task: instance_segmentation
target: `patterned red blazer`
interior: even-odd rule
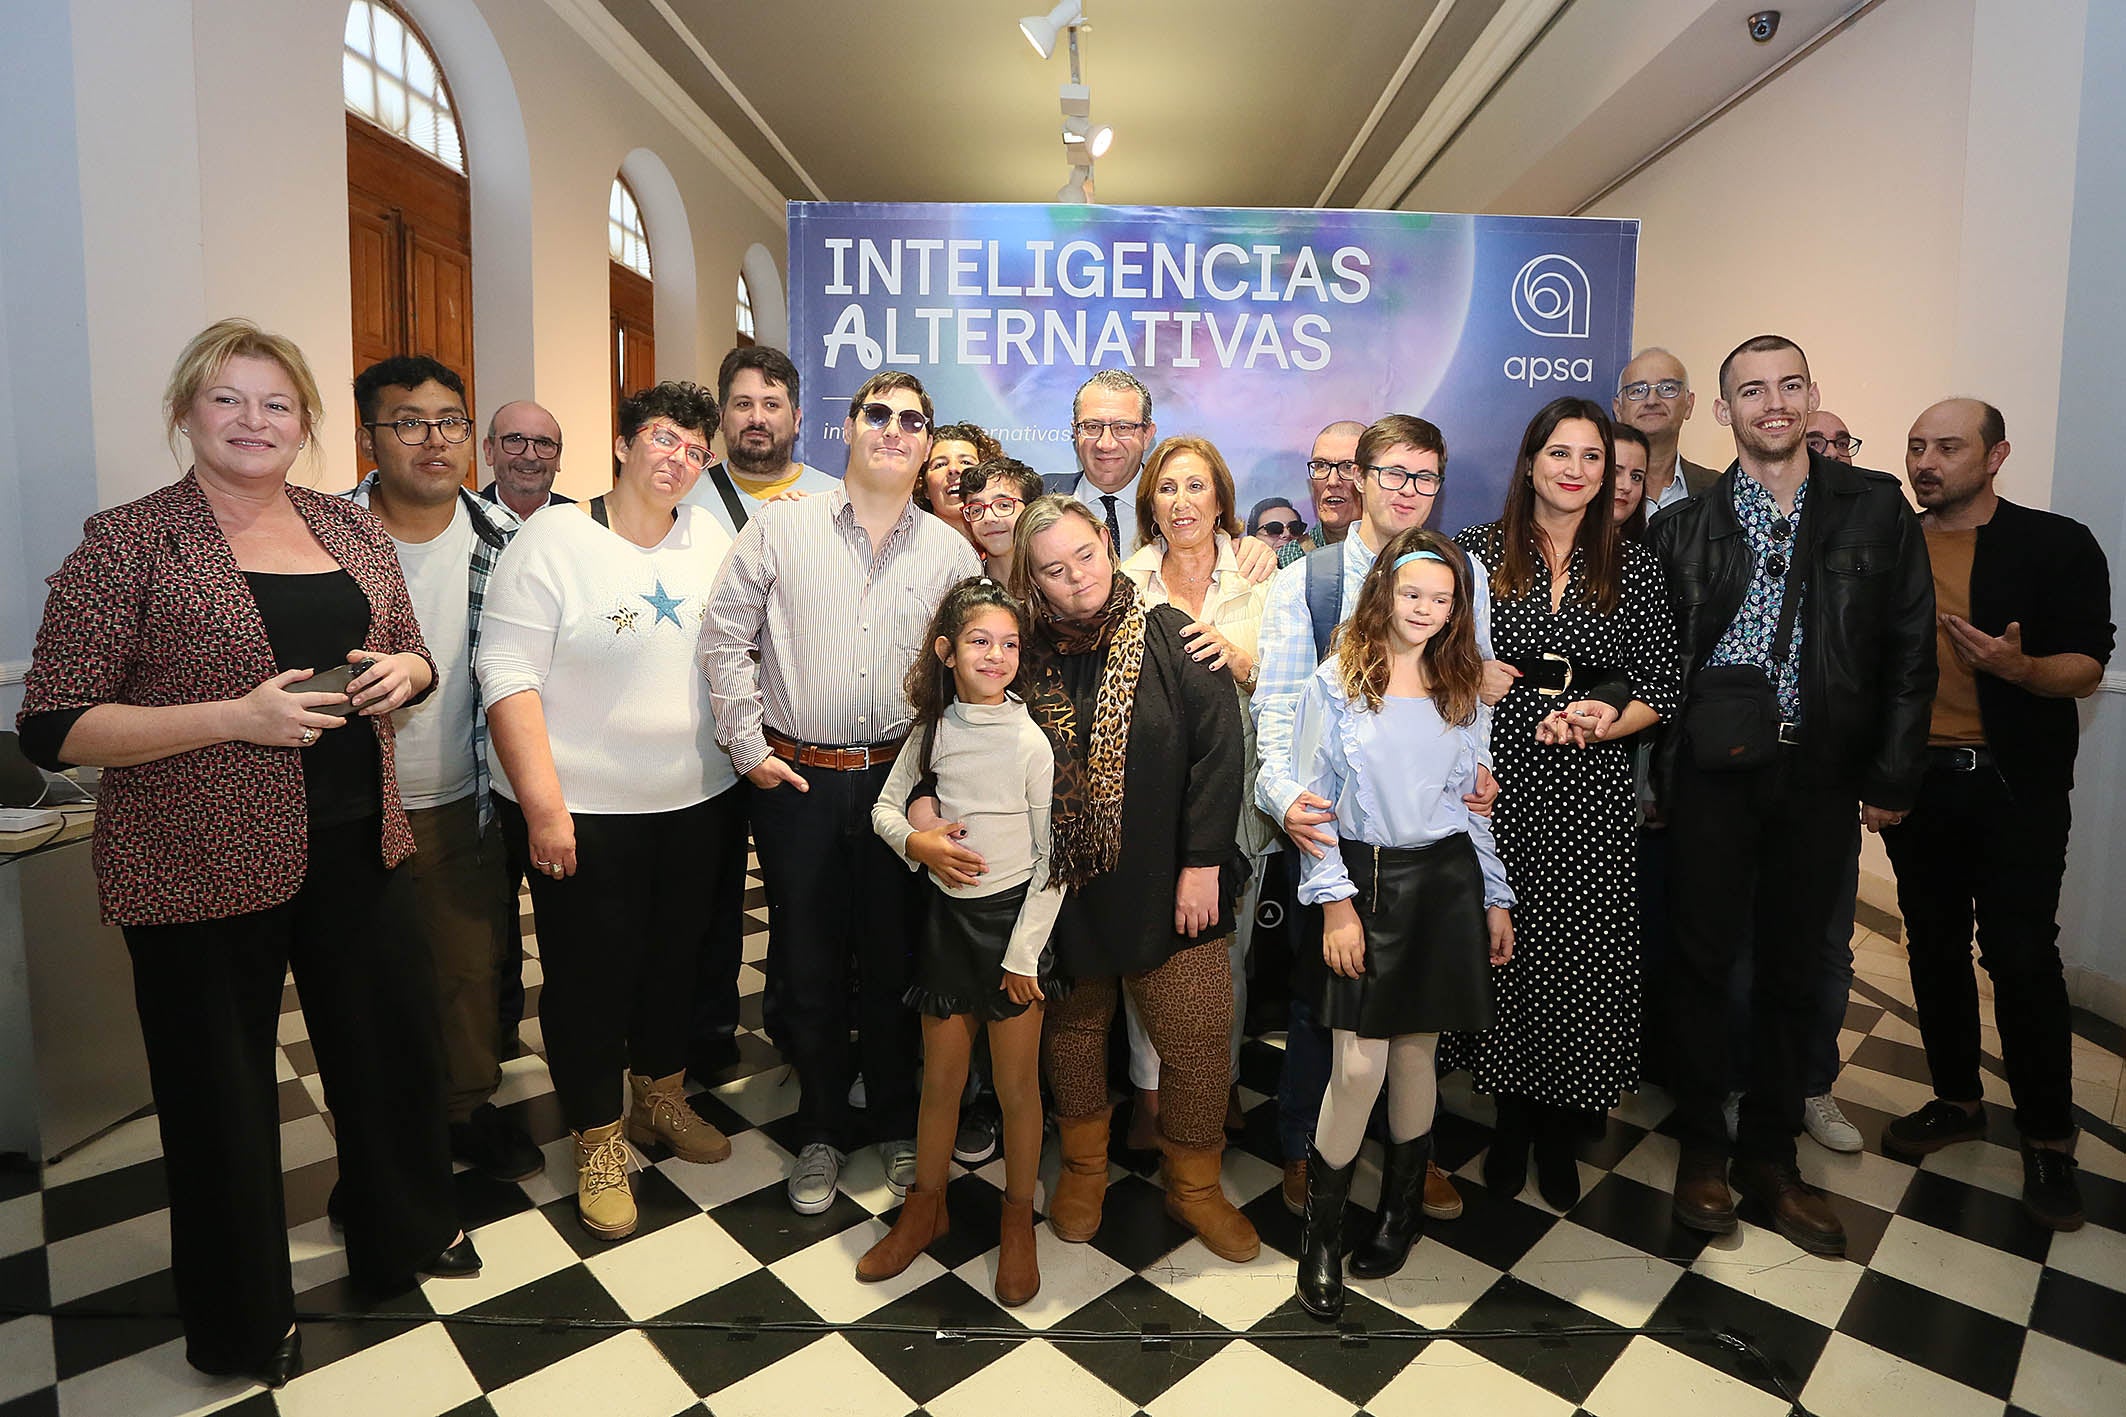
[[[83,540],[48,582],[50,589],[24,690],[23,715],[110,703],[163,706],[238,698],[278,672],[256,602],[193,474],[87,520]],[[291,899],[303,882],[307,864],[307,816],[300,749],[230,741],[103,773],[93,846],[104,920],[118,926],[193,922],[257,911]],[[345,499],[290,485],[286,493],[316,538],[365,593],[372,609],[369,647],[429,658],[389,536],[370,512]],[[393,867],[414,851],[396,784],[391,720],[374,718],[379,745],[383,863]]]

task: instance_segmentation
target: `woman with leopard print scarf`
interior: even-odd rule
[[[1260,1249],[1254,1227],[1227,1202],[1219,1185],[1230,1062],[1226,1037],[1233,999],[1227,945],[1241,869],[1232,831],[1241,806],[1244,730],[1230,673],[1193,659],[1181,636],[1190,618],[1172,605],[1147,608],[1128,579],[1117,574],[1102,522],[1075,499],[1048,495],[1025,507],[1014,533],[1012,592],[1032,609],[1029,710],[1051,739],[1057,763],[1051,871],[1070,890],[1054,935],[1056,974],[1071,987],[1050,1006],[1044,1058],[1058,1115],[1064,1170],[1049,1200],[1049,1223],[1060,1239],[1084,1243],[1098,1231],[1106,1181],[1110,1105],[1106,1080],[1107,1039],[1120,989],[1128,989],[1162,1060],[1159,1121],[1169,1212],[1222,1258],[1244,1263]]]

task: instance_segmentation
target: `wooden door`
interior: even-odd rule
[[[616,434],[618,404],[623,398],[655,384],[654,288],[651,281],[617,262],[609,262],[612,342],[610,356]]]
[[[455,370],[465,382],[468,412],[476,421],[469,181],[422,151],[350,112],[347,116],[352,319],[355,372],[398,354],[426,354]],[[358,465],[364,474],[373,465],[358,456]],[[477,483],[477,470],[468,476],[469,486]]]

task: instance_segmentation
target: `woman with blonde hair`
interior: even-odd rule
[[[320,399],[306,360],[290,341],[233,318],[208,327],[181,354],[164,395],[165,428],[190,446],[190,467],[177,482],[94,516],[51,584],[18,721],[26,753],[46,765],[104,768],[93,850],[104,919],[125,932],[169,1183],[172,1267],[191,1365],[279,1386],[300,1371],[283,1201],[275,1053],[284,977],[292,966],[335,1129],[348,1268],[359,1285],[382,1294],[408,1288],[417,1274],[477,1274],[481,1262],[455,1219],[445,1108],[442,1045],[433,968],[409,919],[412,839],[395,780],[391,712],[425,695],[435,677],[388,533],[365,508],[288,482],[296,456],[316,438]]]

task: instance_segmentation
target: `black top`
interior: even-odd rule
[[[1174,930],[1175,891],[1183,867],[1226,867],[1237,862],[1236,828],[1242,803],[1244,728],[1233,681],[1227,670],[1211,670],[1188,657],[1180,636],[1191,617],[1174,606],[1148,610],[1143,655],[1128,742],[1119,856],[1116,868],[1069,893],[1055,931],[1056,973],[1066,978],[1097,978],[1151,970],[1188,945],[1223,937],[1233,931],[1231,892],[1221,886],[1218,918],[1194,939]],[[1104,652],[1057,657],[1064,681],[1078,709],[1080,754],[1088,752]]]
[[[2021,624],[2024,650],[2033,657],[2076,652],[2108,665],[2115,641],[2107,558],[2089,529],[2070,518],[2001,500],[1992,518],[1977,530],[1970,584],[1970,622],[1986,634],[2000,636],[2011,622]],[[2012,786],[2065,790],[2072,786],[2080,726],[2073,700],[2040,696],[1982,671],[1975,675],[1980,715],[1986,742],[2004,779]]]
[[[348,652],[365,646],[370,632],[370,604],[360,587],[345,570],[308,574],[243,573],[256,601],[278,673],[298,668],[322,671],[344,663]],[[302,750],[306,804],[312,829],[364,820],[381,814],[377,739],[373,719],[351,714],[341,728],[322,730],[318,741]]]

